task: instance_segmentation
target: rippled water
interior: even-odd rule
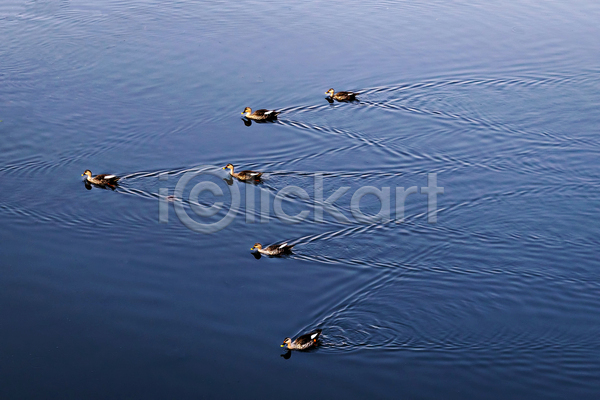
[[[1,254],[0,397],[117,398],[308,398],[597,398],[600,381],[600,273],[597,255],[599,241],[600,59],[598,48],[600,7],[592,1],[511,3],[433,2],[256,3],[120,1],[6,1],[0,5],[0,183]],[[351,195],[365,186],[391,189],[391,220],[360,222],[352,218]],[[428,196],[419,192],[406,197],[403,221],[396,208],[396,188],[427,187],[429,173],[445,191],[437,197],[437,223],[428,223]],[[228,189],[239,189],[241,206],[230,225],[213,234],[202,234],[184,226],[175,209],[197,222],[218,221],[233,203]],[[326,212],[320,223],[313,210],[318,206],[315,172],[322,178],[324,199],[342,186],[350,189],[336,204],[351,221],[344,224]],[[320,347],[282,359],[281,340],[317,328],[324,330]],[[222,200],[224,209],[204,221],[189,198],[191,187],[203,181],[213,182],[226,194],[219,198],[204,193],[199,200],[205,207]],[[304,222],[289,225],[276,217],[273,201],[281,190],[292,185],[304,189],[309,197],[287,197],[282,208],[289,215],[310,211]],[[79,176],[85,169],[124,176],[116,190],[87,189]],[[284,241],[297,245],[291,257],[254,259],[249,250],[256,241],[266,244]],[[263,182],[255,185],[224,179],[224,164],[265,171]],[[247,106],[282,110],[278,122],[246,125],[239,113]],[[328,89],[360,91],[359,102],[328,104],[323,93]],[[380,211],[380,200],[369,194],[360,201],[361,212],[372,216]],[[199,171],[179,197],[169,202],[182,178]]]

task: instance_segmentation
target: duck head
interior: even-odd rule
[[[330,88],[329,90],[324,93],[327,94],[332,97],[334,96],[334,92],[335,93],[333,88]]]
[[[234,170],[234,166],[230,163],[229,163],[224,167],[221,169],[225,169],[229,168],[231,171],[232,174]]]
[[[252,250],[258,250],[262,249],[262,245],[260,243],[256,243],[251,249]]]
[[[83,174],[80,176],[84,176],[86,175],[91,178],[92,176],[92,174],[90,170],[85,170]]]
[[[250,107],[245,107],[244,111],[240,114],[245,115],[246,115],[246,116],[252,113],[252,111]]]
[[[286,345],[288,346],[292,343],[291,338],[288,337],[284,339],[283,344],[279,347],[286,347]]]

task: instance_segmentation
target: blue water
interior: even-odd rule
[[[253,2],[5,0],[0,5],[0,235],[0,398],[318,398],[505,399],[598,398],[600,391],[600,280],[599,247],[600,183],[600,4],[592,1],[468,2]],[[361,222],[352,217],[351,195],[366,187],[390,188],[391,220]],[[322,177],[324,199],[343,186],[350,189],[335,204],[350,221],[343,224],[328,213],[315,220],[315,173]],[[176,207],[197,223],[217,222],[234,202],[229,190],[239,189],[241,204],[232,222],[215,233],[201,233],[183,224]],[[282,358],[281,341],[320,327],[324,333],[317,349]],[[205,181],[215,183],[225,195],[200,194],[203,207],[221,201],[224,207],[210,219],[196,215],[190,188]],[[289,216],[308,211],[304,221],[292,225],[275,216],[274,198],[290,185],[304,189],[308,198],[286,197],[282,207]],[[285,241],[296,244],[293,255],[284,258],[252,257],[250,246]],[[81,175],[85,169],[124,176],[116,190],[84,186]],[[246,107],[283,110],[277,122],[246,125],[239,114]],[[265,180],[257,185],[228,180],[223,165],[264,171]],[[430,223],[425,188],[432,173],[444,192],[437,196],[437,223]],[[327,103],[324,92],[330,88],[361,92],[358,103]],[[371,193],[360,200],[360,211],[370,217],[380,212],[381,202]],[[416,186],[417,192],[406,197],[403,221],[396,210],[396,189]],[[183,176],[191,177],[181,197],[168,201]]]

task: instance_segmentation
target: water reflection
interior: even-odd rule
[[[223,181],[229,186],[231,186],[237,181],[245,184],[258,186],[264,184],[264,181],[262,177],[252,180],[244,180],[234,179],[231,175],[227,178],[223,178]]]
[[[94,187],[100,189],[108,190],[112,190],[113,191],[119,186],[118,183],[111,185],[105,184],[107,185],[97,184],[93,184],[88,181],[84,181],[84,185],[87,190],[91,190],[93,186]]]
[[[278,119],[276,118],[264,120],[252,120],[245,117],[240,118],[243,122],[245,126],[249,127],[253,124],[251,123],[262,124],[277,123],[278,121]]]

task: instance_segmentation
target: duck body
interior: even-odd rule
[[[271,121],[275,120],[280,113],[274,110],[260,109],[253,112],[250,107],[246,107],[242,113],[245,117],[252,120],[261,121]]]
[[[238,172],[239,173],[234,172],[234,167],[232,164],[228,164],[222,169],[230,169],[230,175],[242,181],[254,181],[259,180],[263,173],[261,172],[249,170],[245,170]]]
[[[351,101],[356,100],[356,96],[360,94],[359,93],[348,91],[342,91],[335,93],[333,87],[326,92],[324,94],[328,94],[330,98],[340,101]]]
[[[284,255],[292,253],[292,248],[296,245],[288,245],[287,243],[279,244],[274,244],[263,248],[260,243],[256,243],[250,250],[257,250],[259,253],[270,256],[277,256]]]
[[[292,341],[289,337],[284,339],[284,341],[281,347],[285,347],[289,350],[306,350],[316,346],[317,342],[322,331],[321,329],[317,329],[307,334],[302,335]]]
[[[96,185],[109,185],[111,186],[116,185],[120,178],[118,176],[110,174],[104,174],[96,175],[94,178],[90,170],[86,170],[81,176],[86,176],[86,181]]]

